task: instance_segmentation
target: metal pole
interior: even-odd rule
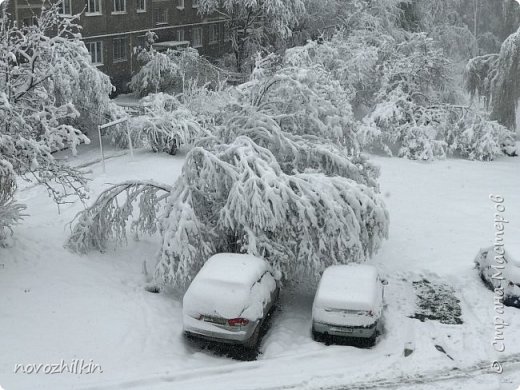
[[[129,146],[130,151],[131,159],[134,160],[134,155],[132,142],[130,133],[130,129],[128,125],[128,121],[127,120],[126,125],[127,134]]]
[[[101,126],[98,126],[98,131],[100,147],[101,154],[102,160],[103,173],[106,173],[106,169],[105,162],[104,154],[102,141],[101,130]]]

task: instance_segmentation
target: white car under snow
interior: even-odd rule
[[[270,266],[264,259],[250,255],[223,253],[212,256],[207,261],[191,283],[183,298],[183,323],[185,335],[208,340],[232,344],[240,344],[250,348],[256,347],[261,326],[273,307],[279,295],[278,283]]]
[[[350,265],[337,265],[328,267],[324,272],[320,281],[315,297],[312,310],[312,334],[314,339],[318,340],[325,336],[337,336],[353,338],[360,338],[366,340],[369,344],[374,345],[377,334],[377,327],[382,315],[383,307],[384,282],[380,279],[376,268],[369,265],[352,264]]]
[[[510,256],[501,246],[496,253],[494,246],[483,249],[481,249],[475,259],[475,263],[481,278],[487,287],[498,292],[502,291],[503,297],[503,303],[507,306],[511,306],[520,308],[520,261]]]

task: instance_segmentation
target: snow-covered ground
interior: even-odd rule
[[[263,339],[257,361],[246,362],[234,360],[188,343],[183,339],[181,296],[172,292],[155,294],[145,291],[144,260],[152,270],[159,237],[141,237],[139,241],[130,240],[128,246],[86,256],[74,255],[62,247],[69,230],[67,224],[81,208],[80,204],[63,205],[60,214],[43,189],[22,184],[18,199],[28,205],[29,216],[17,227],[12,248],[0,249],[0,385],[7,390],[32,389],[261,389],[292,388],[298,389],[337,388],[467,389],[518,389],[520,383],[520,354],[520,309],[507,308],[503,317],[510,324],[504,331],[506,351],[502,353],[493,352],[494,320],[493,293],[485,289],[477,277],[472,262],[480,247],[492,245],[494,240],[493,205],[488,196],[491,192],[505,197],[506,215],[511,222],[506,226],[505,244],[513,256],[520,257],[520,158],[506,158],[489,163],[450,159],[429,164],[393,158],[373,157],[382,169],[381,186],[391,217],[390,237],[373,261],[389,281],[386,291],[385,332],[372,350],[345,346],[327,346],[310,340],[310,323],[312,296],[285,290],[282,295],[280,309],[274,316],[271,328]],[[89,146],[70,162],[92,170],[91,194],[97,195],[106,185],[132,178],[153,179],[171,184],[181,172],[183,157],[137,151],[134,160],[119,151],[107,151],[106,171],[103,175],[95,147]],[[450,284],[461,302],[463,325],[448,325],[409,318],[415,307],[413,281],[423,279]],[[62,359],[67,363],[79,358],[100,365],[102,371],[89,374],[68,373],[54,374],[14,372],[16,365],[59,363]],[[492,360],[503,362],[504,374],[493,374],[489,367]],[[403,346],[411,342],[416,352],[404,358]],[[442,346],[446,353],[440,352],[434,345]]]

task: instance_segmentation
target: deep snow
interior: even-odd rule
[[[81,256],[69,253],[62,247],[69,229],[66,225],[81,208],[80,204],[62,206],[60,215],[43,188],[22,184],[19,200],[27,203],[30,216],[17,228],[12,248],[0,249],[0,384],[7,390],[16,389],[263,389],[280,387],[306,389],[349,384],[349,388],[371,388],[450,389],[516,389],[520,384],[520,364],[506,363],[503,375],[491,373],[488,367],[491,360],[520,361],[520,309],[506,308],[503,317],[510,325],[504,329],[506,351],[502,353],[493,352],[494,320],[493,293],[485,289],[473,269],[473,260],[480,248],[492,245],[494,237],[493,204],[487,197],[491,193],[503,195],[509,223],[506,227],[505,242],[508,250],[515,258],[520,258],[520,158],[506,158],[489,163],[453,159],[424,163],[394,158],[373,157],[382,169],[381,188],[391,216],[390,237],[373,261],[389,281],[386,291],[385,332],[373,349],[323,345],[310,340],[310,323],[313,292],[301,293],[284,290],[281,299],[281,310],[274,315],[271,328],[262,341],[258,361],[240,362],[185,342],[182,333],[181,294],[173,292],[150,293],[145,290],[146,278],[142,272],[144,260],[151,271],[159,244],[158,237],[143,237],[122,248]],[[174,156],[137,151],[134,160],[118,151],[108,151],[107,172],[103,175],[94,146],[84,148],[79,157],[70,159],[72,164],[81,164],[92,170],[91,190],[95,196],[109,183],[138,178],[157,180],[172,184],[181,171],[184,153]],[[425,277],[452,285],[461,301],[464,325],[445,325],[432,321],[421,322],[411,318],[415,304],[412,282]],[[16,364],[58,363],[62,360],[84,359],[100,365],[103,372],[83,375],[67,373],[53,375],[13,373]],[[408,357],[403,356],[404,343],[411,343],[416,351]],[[453,359],[435,349],[439,344]],[[446,378],[434,384],[420,383]]]

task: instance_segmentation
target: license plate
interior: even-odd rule
[[[225,325],[227,324],[227,320],[222,318],[216,317],[207,316],[203,316],[202,320],[205,322],[208,322],[221,325]]]
[[[346,333],[352,333],[353,331],[353,329],[351,328],[344,328],[332,327],[331,330],[331,332]]]

